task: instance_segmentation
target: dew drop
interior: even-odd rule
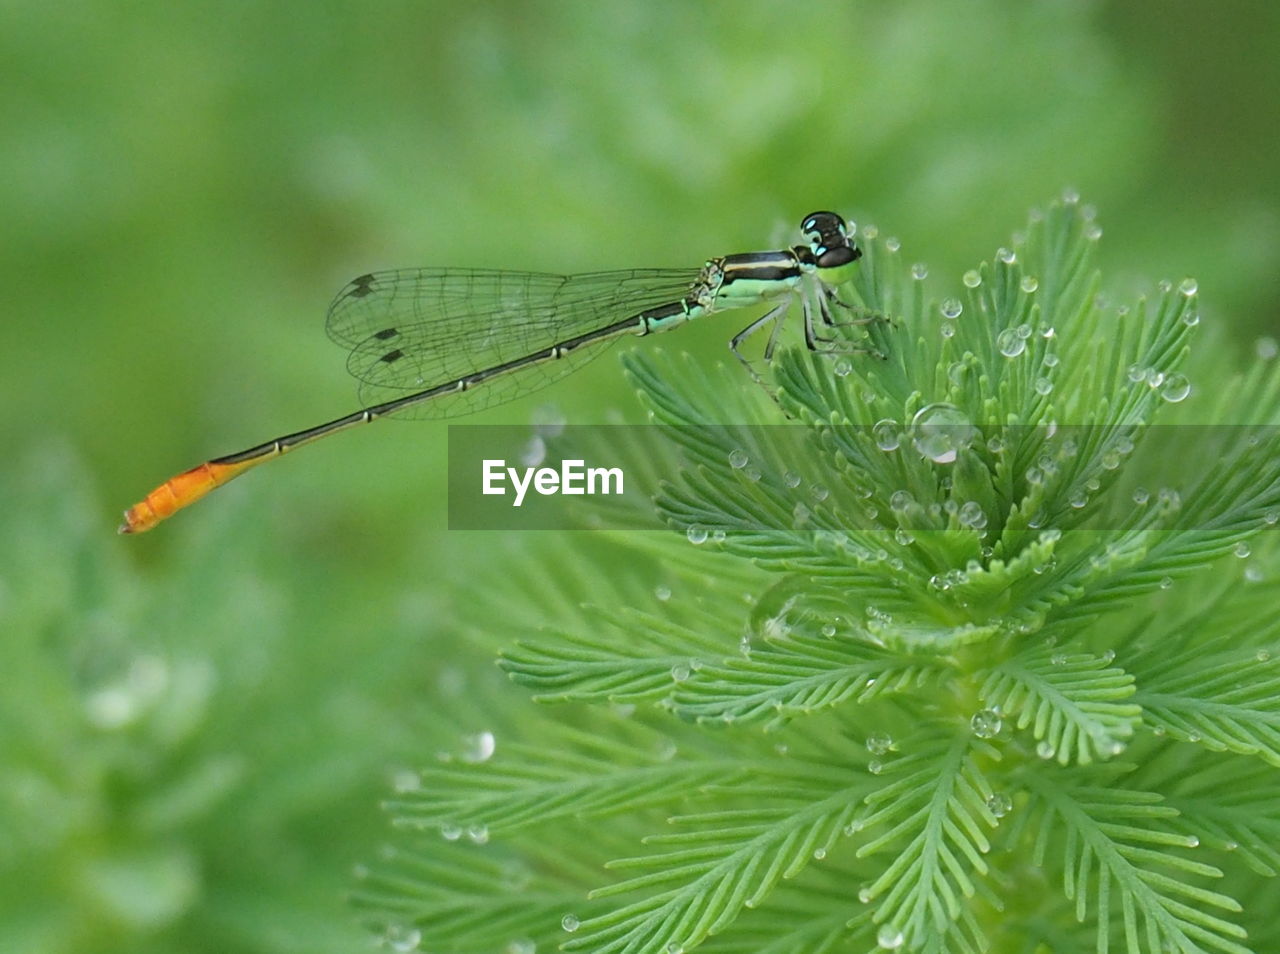
[[[877,944],[882,950],[898,950],[902,948],[905,940],[902,931],[889,923],[880,927],[876,935]]]
[[[728,459],[731,467],[735,469],[740,469],[746,466],[749,461],[748,455],[741,449],[735,449],[729,454]]]
[[[951,297],[944,300],[941,305],[941,313],[944,318],[953,320],[959,317],[963,311],[963,305],[957,298]]]
[[[443,839],[450,842],[457,841],[461,838],[462,832],[461,826],[448,822],[440,824],[439,829],[440,834]]]
[[[1273,337],[1265,336],[1257,339],[1255,343],[1255,352],[1260,359],[1265,360],[1273,360],[1280,352],[1280,344]]]
[[[404,770],[396,773],[392,781],[392,786],[394,791],[399,794],[412,792],[420,790],[421,786],[421,777],[418,772],[410,770]]]
[[[1247,558],[1250,554],[1250,547],[1245,541],[1239,541],[1232,547],[1232,551],[1235,556],[1239,558]]]
[[[489,830],[487,826],[482,824],[476,824],[468,827],[467,832],[468,839],[473,843],[479,845],[487,844],[489,840]]]
[[[547,454],[547,448],[542,435],[534,435],[525,445],[520,454],[520,461],[523,466],[530,467],[537,467],[545,461]]]
[[[986,801],[986,805],[991,814],[997,818],[1001,818],[1008,814],[1012,807],[1012,801],[1008,795],[1000,792],[995,792]]]
[[[913,279],[922,280],[926,278],[928,274],[928,266],[924,263],[916,263],[911,266],[911,274]]]
[[[1083,233],[1086,239],[1092,241],[1096,241],[1100,239],[1103,233],[1103,231],[1101,227],[1095,224],[1090,224],[1085,228]]]
[[[1016,256],[1015,252],[1007,248],[998,248],[996,255],[999,261],[1005,264],[1012,264],[1016,262]]]
[[[1046,377],[1038,377],[1035,381],[1033,385],[1035,391],[1042,396],[1046,396],[1052,393],[1054,386],[1052,381]]]
[[[384,935],[388,946],[399,954],[406,954],[419,948],[422,935],[418,929],[396,925],[388,925]]]
[[[1244,578],[1247,582],[1254,583],[1260,582],[1264,579],[1264,575],[1261,569],[1252,565],[1245,567]]]
[[[657,600],[661,602],[666,602],[671,598],[672,592],[670,588],[666,586],[661,585],[655,588],[654,594]]]
[[[564,931],[571,933],[577,931],[581,923],[579,919],[572,914],[565,914],[561,920],[561,926]]]
[[[975,501],[966,501],[959,509],[957,517],[960,524],[976,530],[982,530],[987,526],[988,520],[987,516],[979,504]]]
[[[873,759],[868,762],[867,769],[868,772],[873,775],[879,775],[883,770],[883,765],[879,760]]]
[[[910,427],[913,445],[924,457],[937,463],[951,463],[956,460],[959,450],[969,445],[979,433],[969,419],[959,408],[947,403],[934,403],[920,409],[913,418]]]
[[[671,667],[670,672],[672,680],[678,683],[686,681],[691,676],[691,669],[688,665],[678,664]]]
[[[494,754],[496,747],[496,740],[494,734],[489,731],[483,731],[464,738],[464,747],[460,757],[465,761],[471,763],[479,763],[487,761]]]
[[[887,237],[884,242],[885,247],[889,252],[894,253],[898,252],[902,246],[900,240],[895,237]]]
[[[1033,293],[1038,289],[1038,280],[1033,276],[1028,276],[1023,277],[1020,283],[1020,287],[1023,292],[1028,294]]]
[[[980,273],[976,270],[971,269],[965,272],[962,278],[963,284],[969,288],[977,288],[981,283],[982,279]]]
[[[1160,389],[1160,395],[1166,402],[1176,403],[1185,399],[1191,391],[1191,385],[1186,377],[1178,372],[1167,377]]]
[[[684,947],[677,942],[668,942],[665,948],[666,954],[684,954]]]
[[[787,471],[783,476],[783,480],[786,485],[791,488],[797,488],[801,482],[801,476],[793,472]]]
[[[1001,354],[1009,358],[1013,358],[1022,354],[1026,348],[1026,340],[1018,334],[1015,329],[1004,329],[996,336],[996,345]]]
[[[988,708],[979,711],[973,715],[970,721],[970,727],[973,734],[980,739],[987,739],[992,738],[999,734],[1003,725],[1002,718],[997,710]]]
[[[1067,661],[1067,657],[1065,653],[1055,653],[1051,658],[1050,662],[1053,666],[1060,667],[1065,665]]]
[[[882,419],[872,426],[873,439],[880,450],[887,452],[895,451],[900,445],[900,435],[897,422],[890,419]]]
[[[688,527],[686,533],[687,539],[695,545],[699,545],[705,542],[708,538],[708,532],[706,528],[695,524]]]
[[[1140,506],[1145,504],[1149,501],[1150,497],[1149,491],[1144,488],[1139,487],[1134,490],[1132,496],[1134,503]]]
[[[893,747],[893,740],[888,734],[878,733],[867,737],[866,742],[866,747],[871,754],[876,755],[883,755],[890,751]]]
[[[835,362],[833,369],[834,374],[839,377],[846,377],[852,372],[853,368],[852,362],[847,357],[842,357]]]
[[[1055,755],[1056,751],[1052,744],[1045,740],[1041,740],[1036,747],[1036,753],[1039,758],[1046,760],[1052,759]]]
[[[1271,658],[1271,653],[1265,649],[1260,649],[1255,654],[1255,659],[1259,662],[1268,662]]]
[[[1194,296],[1198,290],[1198,282],[1193,278],[1189,277],[1182,280],[1178,287],[1178,291],[1183,295],[1187,297]]]

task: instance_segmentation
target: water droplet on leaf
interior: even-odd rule
[[[996,346],[1002,355],[1008,358],[1013,358],[1022,354],[1026,348],[1026,339],[1018,334],[1015,329],[1004,329],[996,336]]]
[[[989,739],[998,735],[1002,727],[1002,718],[997,710],[988,708],[979,711],[973,715],[970,721],[970,728],[974,735],[981,739]]]
[[[872,426],[872,434],[876,444],[882,451],[888,452],[896,450],[900,445],[900,436],[897,422],[890,419],[882,419]]]
[[[986,801],[986,805],[991,814],[997,818],[1002,818],[1012,809],[1012,801],[1009,796],[1003,793],[997,792],[991,795]]]
[[[959,450],[968,446],[978,434],[978,430],[961,410],[953,405],[945,403],[935,403],[922,408],[914,417],[910,427],[913,445],[924,457],[937,463],[951,463],[956,460]]]

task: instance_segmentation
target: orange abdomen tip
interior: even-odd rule
[[[124,521],[117,530],[122,534],[140,533],[150,530],[159,523],[261,461],[260,457],[231,464],[207,462],[171,478],[152,491],[141,501],[124,512]]]

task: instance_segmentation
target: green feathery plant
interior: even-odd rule
[[[845,299],[893,319],[866,332],[886,360],[784,351],[774,364],[778,407],[744,384],[740,368],[713,375],[639,349],[625,359],[632,378],[674,448],[655,506],[679,534],[629,534],[541,551],[521,597],[499,607],[505,618],[556,618],[544,631],[505,648],[500,665],[549,708],[493,713],[491,735],[410,780],[389,807],[410,838],[361,875],[356,897],[392,947],[448,953],[562,951],[601,954],[899,952],[1265,952],[1280,949],[1280,933],[1265,912],[1280,896],[1280,618],[1274,613],[1267,528],[1280,516],[1280,443],[1268,428],[1280,412],[1280,373],[1263,362],[1232,378],[1206,359],[1194,395],[1185,371],[1198,321],[1195,282],[1167,285],[1129,307],[1102,295],[1093,259],[1100,233],[1090,209],[1069,196],[1032,215],[1027,230],[936,300],[926,290],[926,269],[904,266],[898,243],[861,229],[865,260]],[[605,564],[596,547],[624,548],[625,560]],[[708,427],[725,419],[778,427]]]

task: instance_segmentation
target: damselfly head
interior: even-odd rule
[[[823,211],[812,213],[804,218],[801,228],[810,245],[815,262],[820,269],[837,268],[851,263],[861,257],[861,252],[849,238],[845,221],[836,213]]]

